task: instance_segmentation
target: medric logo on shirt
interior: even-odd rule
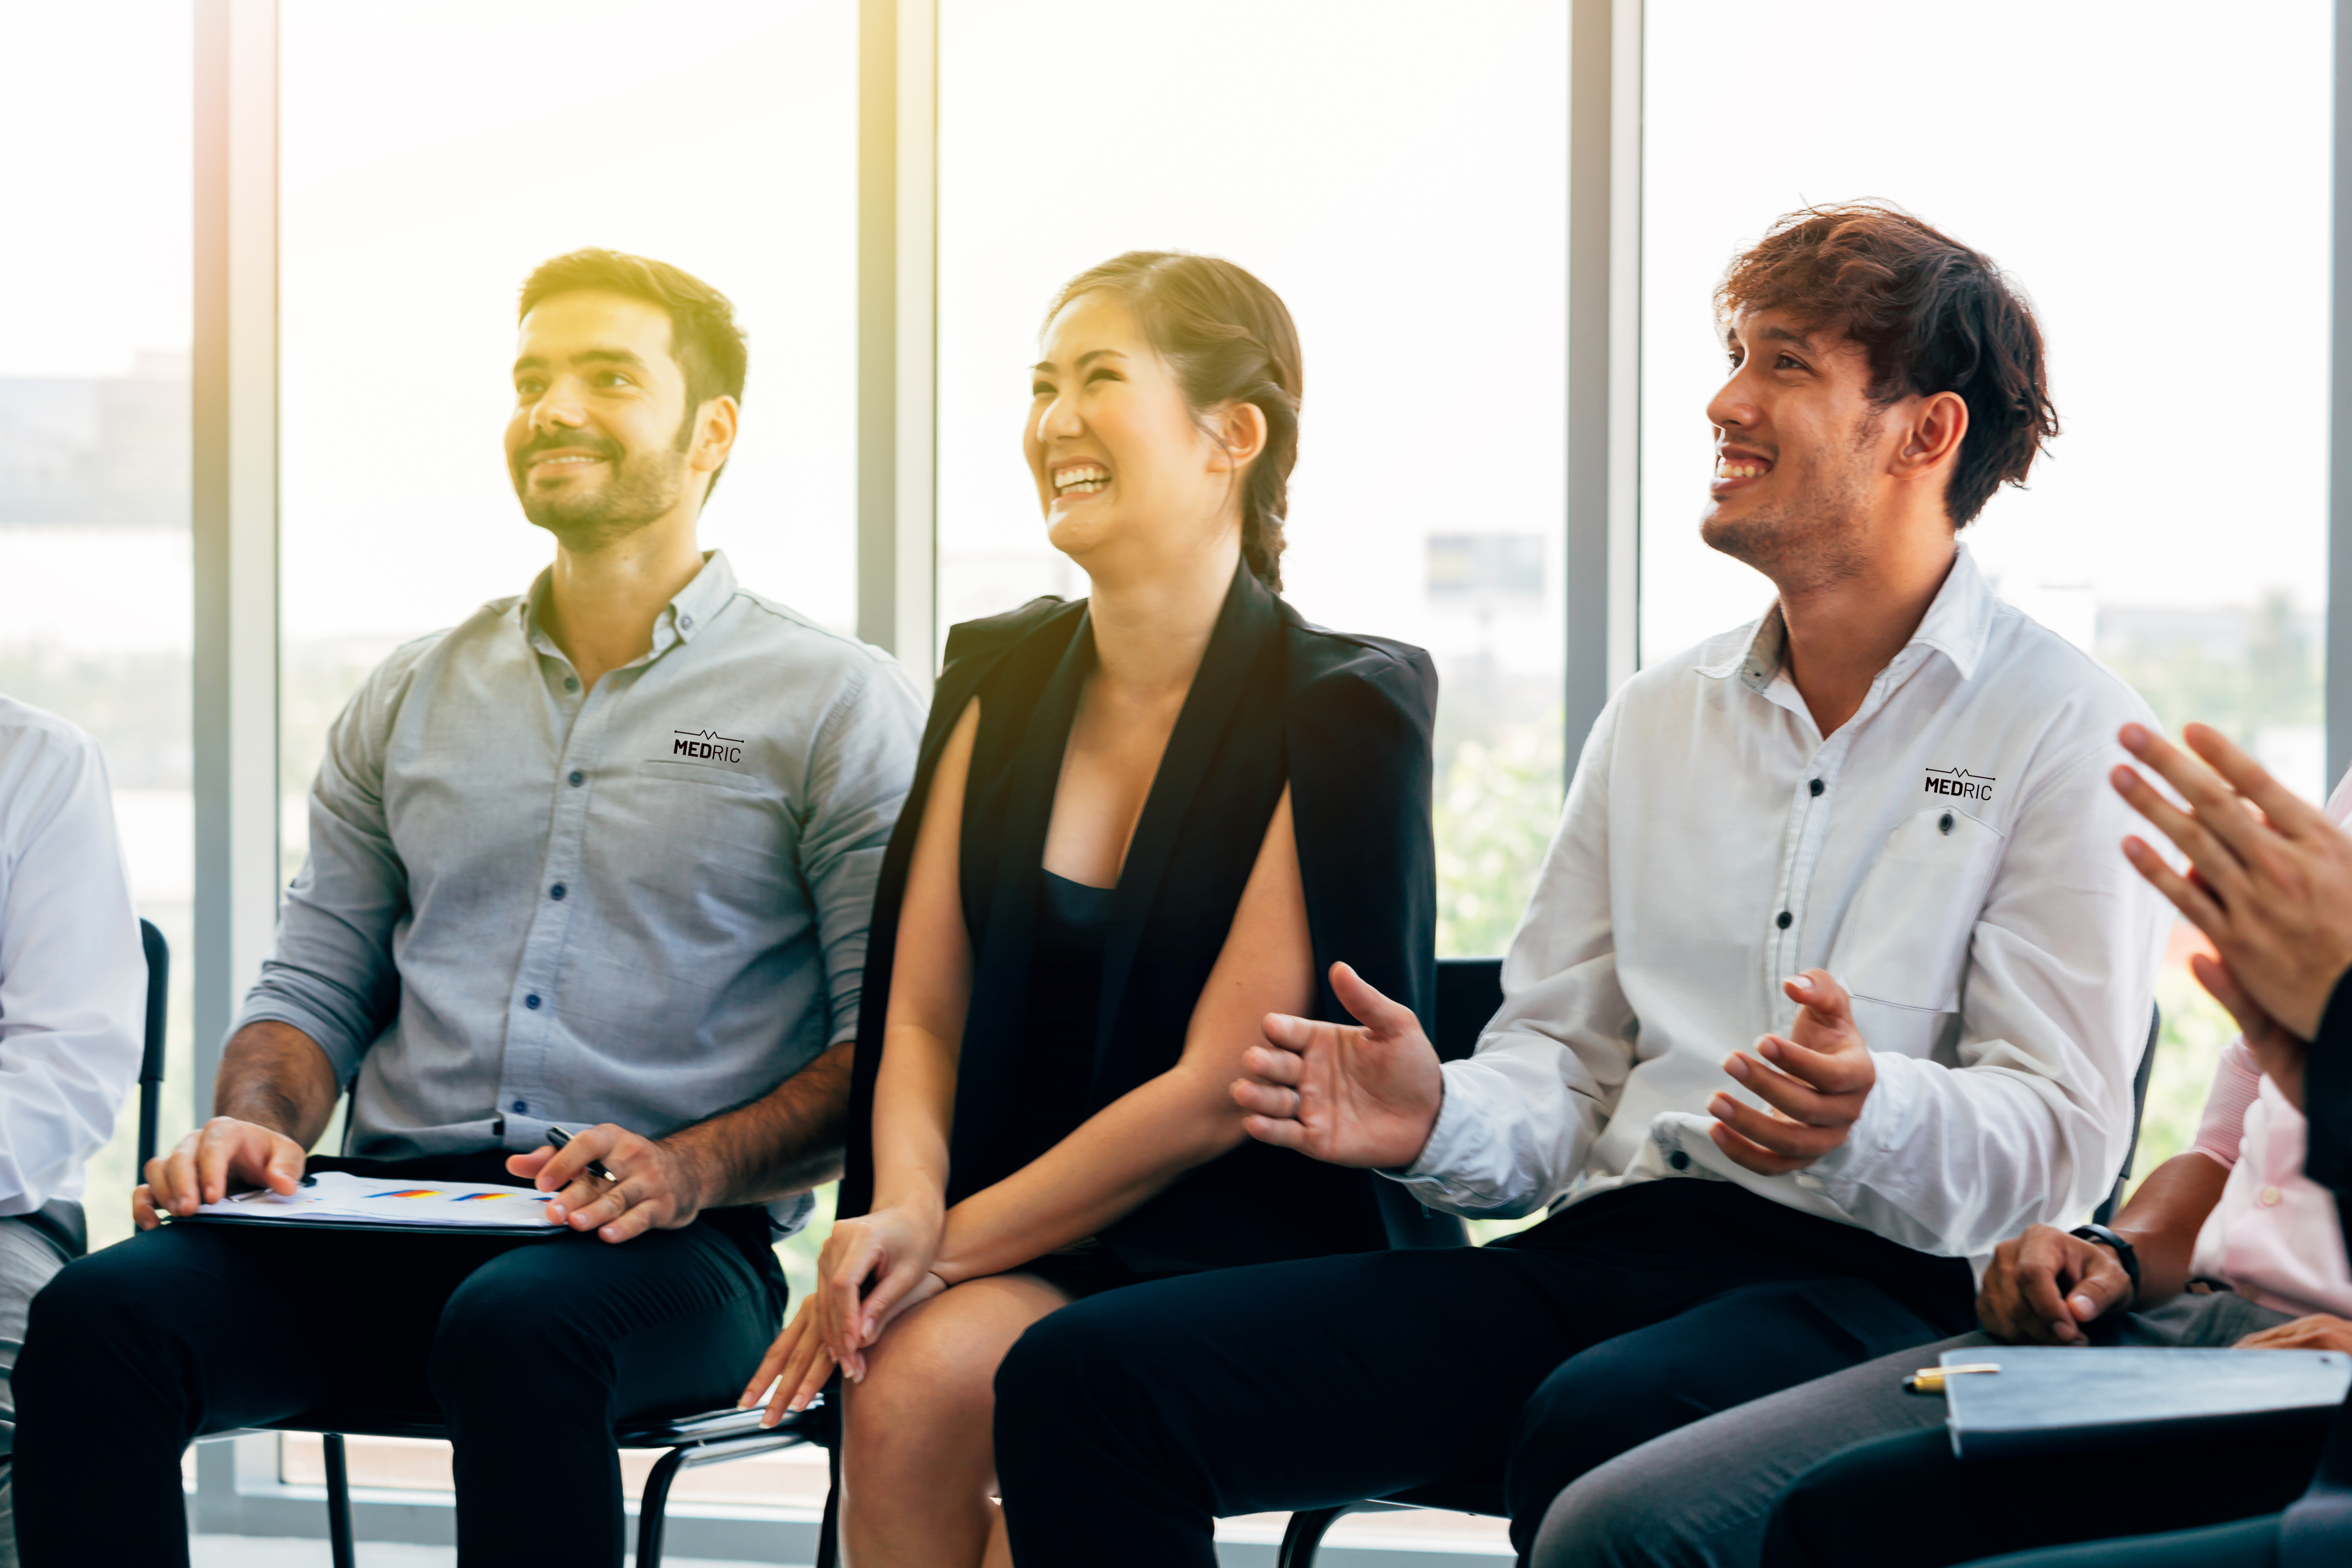
[[[673,758],[739,763],[742,761],[745,742],[706,730],[698,731],[674,731]]]
[[[1924,792],[1979,801],[1990,801],[1997,780],[1991,776],[1975,775],[1961,767],[1945,770],[1925,769]]]

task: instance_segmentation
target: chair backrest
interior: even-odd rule
[[[2094,1223],[2109,1224],[2122,1202],[2126,1183],[2132,1175],[2149,1082],[2158,1047],[2161,1019],[2160,1006],[2152,1006],[2148,1034],[2134,1080],[2134,1106],[2132,1132],[2122,1164],[2111,1193],[2094,1213]]]
[[[1470,1055],[1481,1032],[1501,1005],[1500,957],[1438,960],[1433,1016],[1430,1021],[1432,1042],[1443,1060],[1454,1060]],[[1467,1230],[1459,1217],[1424,1208],[1404,1187],[1381,1178],[1376,1187],[1391,1247],[1411,1248],[1457,1247],[1468,1244]]]
[[[1433,1042],[1442,1060],[1456,1060],[1471,1055],[1481,1033],[1502,1005],[1501,957],[1438,960]]]
[[[156,1152],[161,1084],[164,1078],[166,1015],[169,987],[170,954],[167,941],[152,921],[143,919],[139,921],[147,969],[142,1059],[139,1076],[139,1179],[143,1180],[144,1168]]]

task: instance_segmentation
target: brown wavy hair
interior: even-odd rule
[[[1972,521],[2001,484],[2023,485],[2034,459],[2061,429],[2049,393],[2044,342],[2038,322],[2022,294],[1990,258],[1890,204],[1859,203],[1797,210],[1778,219],[1763,239],[1734,261],[1715,293],[1717,320],[1769,310],[1785,310],[1809,331],[1828,327],[1864,347],[1872,369],[1871,397],[1883,408],[1905,395],[1954,392],[1968,405],[1969,426],[1946,490],[1946,510],[1956,530]]]
[[[1279,296],[1244,268],[1219,258],[1175,251],[1130,251],[1084,271],[1062,287],[1045,315],[1046,325],[1075,298],[1097,291],[1117,298],[1133,312],[1149,343],[1171,367],[1197,420],[1219,404],[1248,403],[1259,407],[1267,424],[1265,447],[1248,469],[1243,499],[1242,547],[1251,571],[1269,588],[1279,592],[1288,478],[1296,461],[1302,381],[1301,352],[1294,321]]]

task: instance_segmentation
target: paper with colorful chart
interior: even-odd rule
[[[360,1176],[343,1172],[325,1172],[306,1177],[297,1193],[286,1196],[266,1189],[232,1194],[221,1202],[201,1205],[195,1216],[247,1221],[317,1222],[341,1226],[548,1231],[562,1229],[545,1217],[548,1195],[530,1189],[483,1184]]]

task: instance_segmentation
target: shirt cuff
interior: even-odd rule
[[[1402,1169],[1380,1173],[1405,1182],[1444,1182],[1445,1173],[1457,1163],[1451,1156],[1466,1137],[1471,1118],[1464,1101],[1465,1097],[1457,1091],[1446,1068],[1452,1064],[1441,1064],[1441,1103],[1430,1133],[1415,1160]]]
[[[1922,1092],[1917,1075],[1927,1068],[1919,1060],[1895,1052],[1872,1052],[1875,1081],[1844,1142],[1806,1169],[1822,1182],[1825,1194],[1843,1209],[1853,1212],[1852,1199],[1869,1184],[1883,1154],[1903,1148]]]

